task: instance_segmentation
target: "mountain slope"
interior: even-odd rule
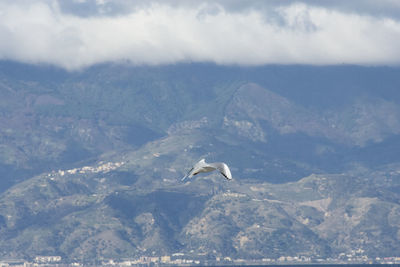
[[[102,64],[80,72],[71,73],[45,66],[38,67],[7,62],[0,62],[0,245],[1,257],[18,257],[31,258],[37,255],[60,255],[69,260],[134,257],[142,255],[167,255],[178,252],[198,257],[197,252],[206,257],[225,256],[247,259],[293,255],[335,257],[346,251],[361,250],[371,256],[393,256],[399,249],[399,179],[400,94],[395,90],[400,84],[399,68],[272,66],[254,68],[222,67],[206,64],[187,64],[171,66],[147,67]],[[234,180],[228,182],[217,173],[197,176],[186,183],[179,181],[194,163],[201,159],[227,162],[231,168]]]
[[[398,231],[400,231],[397,220],[400,215],[400,198],[398,192],[393,190],[400,187],[398,183],[400,170],[398,166],[391,167],[389,171],[372,172],[367,170],[354,174],[326,175],[313,175],[295,182],[280,184],[272,184],[238,179],[227,181],[217,173],[198,177],[184,184],[180,183],[180,176],[162,175],[162,171],[147,171],[148,159],[156,163],[161,157],[151,159],[140,158],[133,162],[103,162],[96,165],[45,174],[28,180],[3,193],[0,202],[1,234],[0,245],[3,257],[31,257],[35,255],[57,254],[71,260],[76,259],[132,257],[151,254],[166,255],[178,252],[189,254],[193,251],[218,256],[226,256],[249,259],[267,257],[276,258],[287,255],[334,257],[345,251],[362,249],[369,256],[389,256],[399,249]],[[152,154],[141,151],[150,158]],[[127,154],[121,158],[130,158]]]

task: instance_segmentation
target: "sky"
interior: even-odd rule
[[[187,62],[210,62],[222,65],[256,66],[270,64],[299,64],[322,65],[348,64],[365,65],[400,65],[400,0],[305,0],[301,1],[279,0],[179,0],[0,0],[0,59],[36,64],[50,64],[70,70],[78,70],[96,64],[108,62],[154,65]]]

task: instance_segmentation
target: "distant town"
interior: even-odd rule
[[[141,256],[137,258],[121,259],[102,259],[90,261],[73,261],[65,260],[60,256],[36,256],[33,260],[11,259],[4,259],[0,260],[0,267],[12,266],[15,267],[36,267],[47,266],[51,267],[74,266],[148,266],[209,266],[250,265],[291,265],[340,264],[400,264],[400,257],[379,257],[371,258],[363,254],[363,250],[361,249],[339,254],[337,258],[315,258],[307,256],[282,256],[275,259],[271,258],[253,259],[237,259],[226,257],[211,256],[208,254],[199,253],[197,257],[192,252],[190,256],[183,253],[175,253],[171,255],[159,256]]]

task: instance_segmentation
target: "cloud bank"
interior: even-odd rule
[[[97,0],[53,1],[3,0],[0,4],[0,59],[17,61],[29,63],[50,64],[73,70],[104,62],[130,62],[134,64],[156,65],[183,62],[211,62],[228,65],[302,64],[324,65],[331,64],[396,65],[400,64],[400,2],[391,0],[373,1],[335,1],[309,1],[305,2],[279,1],[166,1],[116,1]]]

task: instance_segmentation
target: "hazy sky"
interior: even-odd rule
[[[306,1],[264,0],[222,0],[218,1],[184,0],[57,0],[0,0],[0,59],[16,60],[21,62],[54,64],[69,69],[76,69],[104,62],[131,62],[135,64],[165,64],[181,62],[214,62],[218,64],[258,65],[275,63],[282,64],[322,64],[398,65],[400,62],[400,0],[310,0]]]

